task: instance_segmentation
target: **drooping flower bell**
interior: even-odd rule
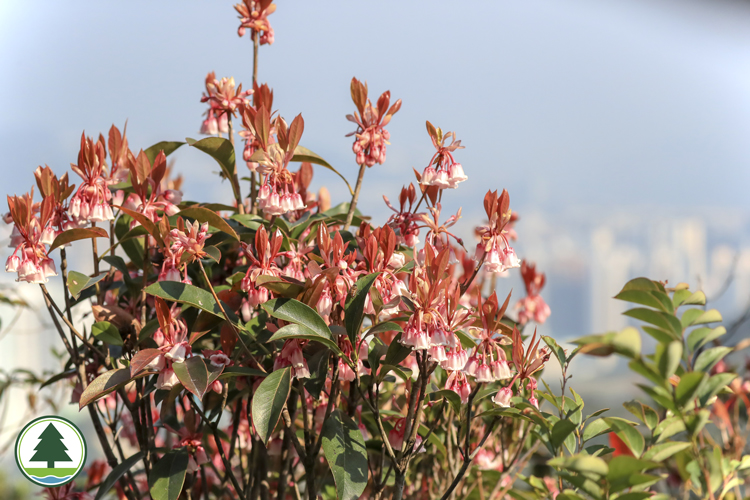
[[[423,186],[435,186],[440,189],[453,189],[457,187],[459,183],[466,181],[468,178],[465,174],[462,165],[455,161],[452,153],[458,149],[462,149],[461,140],[456,140],[454,132],[443,133],[442,129],[435,127],[427,120],[427,129],[434,146],[437,151],[431,159],[428,165],[423,172],[420,182]],[[450,138],[452,142],[446,146],[446,142]]]
[[[47,282],[49,276],[56,276],[57,272],[54,261],[49,257],[45,244],[49,239],[50,230],[54,211],[53,207],[54,203],[52,197],[47,197],[41,204],[39,218],[34,214],[33,193],[33,187],[31,192],[21,196],[8,196],[8,204],[12,221],[15,225],[14,229],[18,232],[17,245],[12,255],[6,260],[6,272],[17,272],[17,281],[23,281],[38,284]]]

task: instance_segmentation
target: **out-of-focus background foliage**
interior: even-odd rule
[[[261,48],[259,76],[275,90],[274,104],[286,118],[302,112],[306,125],[302,144],[323,156],[349,178],[357,176],[345,117],[352,109],[348,86],[352,75],[368,81],[372,95],[388,89],[405,104],[392,123],[387,163],[368,170],[359,207],[381,225],[389,215],[380,195],[397,198],[400,186],[413,180],[412,167],[422,170],[433,152],[423,121],[457,132],[466,148],[456,155],[470,178],[443,203],[449,212],[464,207],[458,233],[469,242],[482,216],[481,197],[488,188],[510,190],[512,208],[519,213],[517,250],[547,273],[546,299],[553,314],[540,331],[561,340],[623,327],[628,321],[619,314],[626,306],[611,299],[628,279],[642,275],[705,290],[712,305],[722,311],[735,341],[748,335],[745,312],[750,305],[750,47],[750,2],[727,0],[548,0],[520,2],[379,2],[281,1],[271,21],[276,33],[275,44]],[[0,172],[3,195],[28,191],[37,165],[49,164],[59,174],[75,161],[82,129],[91,136],[127,122],[131,147],[144,148],[158,141],[197,137],[204,106],[199,101],[207,71],[251,83],[252,42],[236,37],[237,20],[230,1],[33,2],[6,0],[0,3],[0,93],[4,97],[0,123]],[[32,375],[14,369],[28,369],[37,374],[60,367],[51,347],[57,345],[35,286],[8,287],[12,275],[2,276],[2,294],[29,302],[27,310],[0,303],[0,364],[6,377],[25,381]],[[577,361],[571,383],[594,406],[616,406],[636,393],[614,359]],[[1,395],[0,452],[5,451],[33,409],[76,417],[74,406],[50,407],[60,401],[53,391],[31,392],[22,385]],[[215,176],[216,167],[204,154],[184,148],[175,153],[176,170],[185,177],[185,198],[229,203],[232,191]],[[313,187],[328,186],[335,204],[344,200],[341,181],[327,172],[316,171]],[[522,287],[518,272],[497,284],[501,291],[513,288],[520,299]],[[2,227],[0,239],[7,241],[9,227]]]

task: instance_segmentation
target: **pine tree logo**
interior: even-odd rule
[[[46,416],[35,419],[25,426],[17,438],[15,448],[15,458],[20,471],[32,482],[41,486],[52,487],[63,485],[73,480],[83,467],[86,461],[87,451],[85,440],[80,430],[70,421],[61,417],[51,416]]]

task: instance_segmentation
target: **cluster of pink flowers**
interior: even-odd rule
[[[484,207],[490,223],[486,226],[480,227],[477,231],[480,237],[480,242],[477,246],[475,254],[475,261],[484,263],[485,271],[496,273],[501,273],[509,269],[520,267],[520,262],[509,242],[506,227],[512,219],[512,213],[509,207],[509,195],[504,189],[499,197],[496,192],[488,192],[484,200]]]
[[[201,224],[197,221],[185,223],[182,218],[178,218],[178,227],[171,229],[165,242],[164,259],[158,281],[181,281],[188,284],[192,283],[187,273],[187,264],[201,258],[205,257],[206,253],[203,249],[208,235],[208,223]],[[179,274],[182,268],[183,277]]]
[[[68,213],[72,220],[80,226],[115,219],[110,203],[112,196],[105,178],[106,170],[105,160],[106,150],[103,138],[95,142],[91,139],[81,135],[81,148],[79,152],[77,165],[71,165],[72,170],[78,174],[83,180],[69,204]]]
[[[436,128],[428,121],[427,128],[434,146],[437,150],[422,174],[420,182],[423,186],[434,186],[440,189],[453,189],[457,188],[459,183],[466,181],[468,178],[465,174],[462,165],[454,160],[452,152],[463,147],[460,140],[456,140],[454,132],[443,133],[442,129]],[[445,144],[450,137],[451,143],[447,145]]]
[[[47,283],[48,277],[57,275],[55,263],[49,256],[45,245],[50,245],[54,241],[55,233],[51,223],[53,213],[52,198],[48,197],[40,206],[40,215],[36,217],[32,189],[31,193],[21,196],[8,196],[8,203],[10,210],[9,218],[15,223],[14,230],[17,236],[11,238],[10,246],[15,247],[13,254],[6,260],[6,272],[17,272],[17,281],[23,281],[31,283]]]
[[[416,190],[411,182],[408,187],[403,187],[399,196],[399,202],[400,206],[399,210],[395,209],[385,195],[383,197],[386,204],[395,214],[391,215],[387,223],[395,232],[399,244],[414,248],[419,242],[419,234],[420,230],[418,223],[421,214],[415,213]],[[408,201],[408,209],[406,204]]]
[[[272,0],[242,0],[242,3],[235,5],[235,9],[238,13],[240,18],[240,26],[238,29],[238,36],[243,37],[247,29],[251,29],[251,37],[255,37],[257,32],[259,35],[259,41],[260,45],[266,44],[271,45],[274,41],[274,31],[266,17],[276,11],[276,6]]]
[[[382,165],[386,159],[386,146],[391,135],[385,128],[393,116],[401,108],[401,99],[397,100],[389,109],[390,99],[390,91],[384,92],[378,100],[376,108],[368,98],[367,84],[353,78],[351,84],[351,96],[358,110],[352,115],[347,115],[347,119],[355,123],[359,128],[347,136],[355,135],[355,140],[352,149],[356,156],[357,164],[371,167],[377,163]]]
[[[228,123],[232,116],[235,116],[238,110],[249,103],[247,97],[253,93],[252,89],[242,91],[242,83],[237,88],[233,77],[225,77],[220,80],[216,79],[215,72],[209,72],[205,81],[206,92],[202,95],[201,102],[209,102],[209,108],[206,112],[206,118],[201,125],[201,134],[214,135],[229,132]]]
[[[539,324],[543,324],[550,314],[550,308],[539,294],[545,283],[545,277],[544,273],[536,273],[536,265],[528,263],[524,260],[521,264],[521,273],[524,283],[527,295],[516,304],[516,308],[519,309],[518,316],[518,322],[523,325],[532,320]]]

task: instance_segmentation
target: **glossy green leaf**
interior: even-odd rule
[[[626,444],[636,457],[640,457],[643,452],[645,441],[643,436],[633,424],[633,423],[621,418],[613,417],[605,417],[605,419],[610,426],[611,430],[616,433],[619,438]]]
[[[736,373],[724,372],[711,376],[698,394],[702,406],[706,405],[710,399],[716,395],[737,377]]]
[[[615,335],[611,342],[614,349],[617,353],[632,359],[640,357],[641,345],[641,339],[638,330],[632,327],[626,327]]]
[[[144,153],[149,160],[150,163],[153,164],[156,157],[158,156],[159,152],[163,151],[166,157],[168,156],[185,144],[185,142],[175,141],[163,141],[155,144],[144,150]]]
[[[358,500],[367,486],[368,478],[368,457],[365,442],[358,425],[337,408],[324,423],[322,430],[322,449],[333,474],[338,500]]]
[[[153,284],[146,288],[146,293],[159,297],[169,301],[187,304],[207,312],[223,319],[224,317],[219,306],[215,301],[212,294],[208,291],[204,290],[193,285],[189,285],[181,282],[162,281]],[[231,321],[236,322],[236,317],[229,307],[223,306]]]
[[[185,388],[196,396],[201,400],[205,394],[209,384],[209,372],[204,359],[198,356],[194,356],[187,359],[183,362],[178,362],[171,364],[175,374]]]
[[[678,406],[683,406],[689,402],[697,394],[701,387],[708,380],[708,374],[700,372],[691,372],[683,375],[675,390],[675,399]]]
[[[658,366],[660,374],[664,379],[670,378],[676,371],[681,361],[683,350],[683,344],[679,341],[673,341],[666,345],[662,344],[657,345],[657,352],[661,354],[658,356]]]
[[[120,478],[138,462],[143,459],[144,451],[139,451],[126,459],[120,463],[110,472],[105,480],[101,482],[98,489],[94,500],[101,500],[115,485]]]
[[[589,422],[584,430],[582,438],[586,441],[603,434],[610,430],[610,425],[605,419],[601,418]]]
[[[606,476],[609,472],[609,468],[606,462],[600,458],[588,455],[580,454],[570,456],[560,457],[556,457],[548,461],[548,465],[562,469],[583,473],[594,474],[601,476]]]
[[[291,366],[271,372],[261,383],[253,395],[252,404],[252,415],[253,425],[261,440],[267,443],[278,422],[291,390]]]
[[[70,271],[68,274],[68,278],[67,282],[68,288],[73,298],[78,298],[82,291],[94,285],[106,277],[108,273],[103,273],[93,278],[75,271]]]
[[[547,345],[558,360],[561,366],[564,366],[567,360],[566,355],[564,350],[552,337],[548,336],[541,336],[542,339]]]
[[[364,316],[364,310],[369,291],[380,273],[372,273],[358,279],[353,288],[349,293],[344,309],[345,313],[345,324],[348,336],[354,346],[356,341],[359,336]]]
[[[340,349],[337,344],[330,338],[322,336],[316,332],[304,326],[304,325],[292,323],[284,326],[278,330],[270,337],[269,341],[295,339],[304,339],[319,342],[325,345],[335,352],[337,353],[341,353]]]
[[[217,137],[209,137],[196,141],[191,138],[186,138],[186,143],[210,155],[219,165],[224,175],[229,181],[232,187],[235,199],[240,196],[239,190],[239,186],[234,183],[236,168],[235,151],[234,147],[228,139]]]
[[[182,490],[185,479],[189,461],[189,456],[186,450],[182,449],[171,450],[164,454],[154,466],[150,474],[148,479],[151,497],[155,500],[177,500]]]
[[[207,223],[212,227],[221,231],[238,241],[239,241],[239,237],[232,227],[221,217],[215,212],[206,208],[198,206],[193,206],[181,210],[178,215],[196,220],[201,223]]]
[[[326,338],[333,342],[333,336],[328,326],[320,315],[313,309],[309,306],[297,300],[283,298],[281,299],[272,299],[262,304],[263,309],[270,315],[276,318],[289,322],[301,325],[312,331],[317,335],[323,338]]]
[[[118,346],[123,346],[123,342],[119,330],[112,324],[106,321],[102,321],[93,324],[91,328],[91,332],[94,337],[108,344]]]
[[[708,343],[725,334],[727,329],[723,326],[719,326],[714,328],[704,327],[697,328],[691,331],[687,338],[687,344],[690,351],[694,351],[702,347]]]
[[[722,346],[718,346],[703,351],[697,358],[694,363],[694,370],[697,372],[707,372],[717,363],[732,351],[733,347]]]
[[[396,323],[387,321],[378,324],[374,326],[367,330],[366,335],[367,336],[373,335],[377,333],[392,332],[403,332],[402,327]]]
[[[614,298],[628,302],[639,304],[663,311],[670,314],[674,312],[674,307],[667,294],[657,290],[625,290],[616,295]]]
[[[563,419],[555,423],[549,433],[550,435],[550,442],[555,449],[559,449],[565,440],[577,427],[573,422],[567,419]]]
[[[691,446],[690,442],[675,442],[667,441],[655,445],[645,452],[643,456],[644,460],[650,460],[656,462],[662,462],[664,461],[673,455]]]
[[[675,335],[675,339],[681,338],[682,326],[677,318],[670,314],[660,311],[644,308],[635,308],[622,313],[625,315],[652,324],[669,332]]]
[[[283,298],[297,298],[304,290],[304,283],[292,278],[284,276],[273,276],[261,275],[256,280],[256,285],[266,288]]]
[[[91,227],[87,228],[75,228],[64,231],[58,235],[50,246],[48,251],[50,252],[59,247],[77,240],[96,238],[108,238],[109,236],[105,229],[97,227]]]
[[[656,468],[660,466],[660,464],[653,461],[639,459],[625,455],[620,455],[613,458],[609,464],[609,472],[606,478],[610,481],[616,481],[627,478],[634,473]]]

